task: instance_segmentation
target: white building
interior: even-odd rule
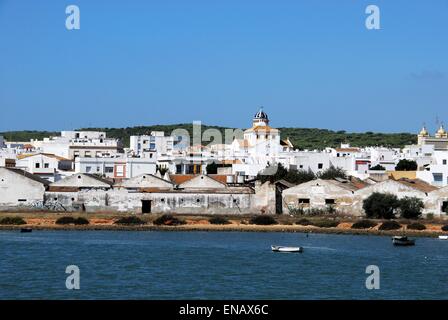
[[[22,154],[17,156],[16,164],[16,168],[21,169],[30,173],[37,175],[42,178],[48,180],[52,182],[57,181],[73,173],[73,161],[51,154],[37,153],[39,154]]]
[[[174,136],[165,136],[164,131],[153,131],[150,135],[134,136],[130,136],[130,148],[134,153],[136,155],[143,157],[152,157],[151,155],[155,153],[158,155],[171,155],[174,147]]]
[[[123,179],[132,178],[141,174],[156,174],[157,165],[156,159],[146,158],[140,158],[128,157],[124,155],[115,157],[105,158],[100,157],[96,158],[77,157],[75,160],[75,172],[78,173],[94,174],[108,178]]]
[[[7,147],[6,146],[5,144],[4,137],[2,136],[0,136],[0,149],[3,148]]]
[[[62,131],[60,136],[48,138],[45,138],[41,141],[30,141],[33,145],[44,153],[50,153],[68,159],[74,159],[77,157],[108,157],[123,152],[123,146],[120,140],[117,139],[107,138],[105,132],[87,131]]]
[[[6,168],[0,168],[0,211],[5,211],[19,208],[34,209],[40,209],[44,200],[44,195],[49,183],[49,182],[29,173],[18,169]]]

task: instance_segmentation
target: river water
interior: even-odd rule
[[[290,233],[196,232],[72,231],[37,231],[22,234],[16,231],[0,231],[0,299],[221,299],[448,299],[448,241],[429,238],[418,238],[415,247],[393,247],[390,237],[347,235],[315,234]],[[76,265],[80,271],[80,290],[70,290],[66,289],[66,268],[70,265]],[[369,264],[379,267],[379,289],[367,290],[366,285],[366,268]],[[278,245],[303,246],[305,251],[300,254],[273,253],[270,249],[271,244]]]

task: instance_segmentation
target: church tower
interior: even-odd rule
[[[268,126],[269,124],[269,119],[267,114],[263,111],[263,107],[261,107],[257,113],[255,115],[253,119],[253,127],[260,126]]]

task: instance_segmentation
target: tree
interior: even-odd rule
[[[403,159],[401,160],[400,160],[395,168],[396,171],[416,171],[418,167],[417,163],[416,162],[412,160]]]
[[[284,178],[285,180],[291,183],[299,184],[307,182],[315,179],[316,176],[309,168],[306,172],[306,170],[300,170],[292,169],[294,170],[289,170],[285,177]]]
[[[217,174],[218,166],[214,161],[212,162],[208,164],[207,163],[206,170],[207,174]]]
[[[288,170],[280,163],[281,164],[270,165],[262,171],[257,175],[257,179],[264,183],[268,181],[272,183],[274,183],[274,182],[285,178],[288,172]]]
[[[422,209],[424,208],[424,204],[422,200],[416,197],[405,197],[399,200],[399,209],[401,216],[402,217],[408,219],[416,219],[422,215]]]
[[[291,183],[298,184],[310,181],[316,179],[316,175],[310,170],[300,170],[294,169],[288,170],[281,164],[273,166],[269,166],[257,175],[257,179],[263,183],[269,181],[272,183],[282,179]]]
[[[317,179],[318,178],[326,180],[331,180],[337,178],[339,178],[346,179],[347,177],[345,172],[344,169],[343,169],[339,167],[335,168],[334,166],[330,166],[329,168],[325,170],[321,173],[317,175]]]
[[[391,219],[395,218],[395,212],[399,205],[399,200],[395,195],[386,193],[382,193],[374,192],[369,197],[364,200],[363,204],[363,208],[365,212],[367,217],[372,218],[387,219]]]
[[[375,166],[370,168],[370,170],[375,171],[384,171],[386,170],[385,167],[381,166],[383,165],[378,164]]]

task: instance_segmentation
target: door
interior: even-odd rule
[[[143,214],[147,213],[151,213],[151,207],[152,201],[150,200],[142,200],[142,212]]]

